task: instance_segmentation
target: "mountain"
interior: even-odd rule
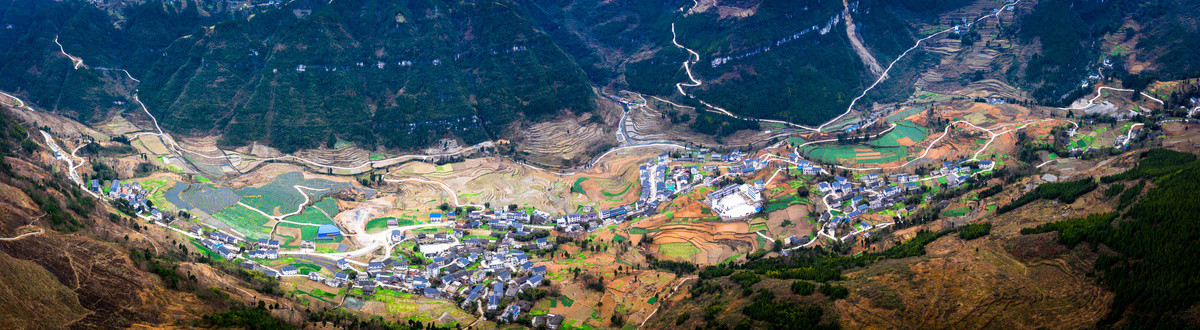
[[[224,147],[262,142],[286,152],[349,141],[365,148],[416,149],[448,136],[469,142],[520,137],[519,124],[547,121],[565,112],[584,113],[601,108],[595,90],[626,89],[694,106],[707,103],[741,116],[816,125],[839,115],[887,70],[887,77],[855,104],[858,109],[907,100],[917,84],[941,81],[969,83],[989,78],[1023,91],[1005,95],[1059,107],[1087,92],[1079,83],[1100,68],[1106,57],[1116,64],[1105,76],[1134,82],[1199,75],[1200,62],[1188,54],[1197,46],[1196,3],[1182,0],[1140,0],[948,1],[942,0],[778,1],[774,0],[698,1],[503,0],[454,2],[437,0],[394,2],[378,0],[298,1],[63,1],[9,0],[0,4],[0,87],[45,108],[89,123],[117,113],[138,115],[135,92],[168,131],[193,136],[220,135]],[[707,115],[700,128],[724,119]],[[926,36],[924,47],[909,48]],[[962,75],[942,77],[937,73],[958,72]],[[946,49],[964,49],[960,56]]]
[[[506,124],[519,120],[544,120],[564,110],[586,112],[594,109],[595,96],[578,66],[511,3],[492,1],[468,2],[403,2],[365,0],[333,2],[327,5],[305,0],[250,14],[232,9],[215,9],[203,2],[149,2],[106,11],[82,2],[45,5],[38,1],[13,1],[0,8],[13,27],[8,31],[5,76],[17,78],[0,87],[29,95],[32,102],[89,122],[121,109],[103,110],[116,95],[103,87],[100,67],[124,68],[141,80],[137,87],[151,112],[168,128],[182,134],[222,134],[225,145],[242,145],[259,140],[287,152],[331,144],[340,138],[368,147],[412,148],[425,145],[450,132],[472,143],[501,135]],[[88,70],[73,70],[52,42],[56,34],[68,53],[85,59]],[[89,95],[66,95],[66,82],[82,86]]]

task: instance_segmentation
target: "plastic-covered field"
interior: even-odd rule
[[[905,147],[913,145],[925,139],[928,134],[928,130],[924,127],[915,124],[910,121],[905,121],[896,124],[896,127],[891,131],[875,140],[868,142],[869,145],[883,147]]]
[[[264,215],[240,205],[234,205],[211,215],[229,226],[234,230],[242,234],[249,239],[268,238],[270,231],[270,227],[263,226],[271,220]]]
[[[213,214],[230,207],[236,204],[241,198],[232,190],[228,188],[217,188],[209,184],[195,184],[179,183],[167,191],[164,196],[167,201],[181,209],[190,209],[195,208],[209,214]]]
[[[911,107],[905,110],[892,114],[885,118],[885,122],[889,122],[888,123],[900,121],[911,116],[918,114],[928,109],[928,106],[918,106],[916,107]]]
[[[271,182],[261,187],[249,187],[236,191],[242,198],[242,202],[272,215],[281,215],[295,212],[305,199],[300,190],[296,186],[308,187],[313,189],[301,189],[313,199],[317,199],[341,189],[353,188],[352,184],[319,179],[304,179],[302,174],[298,172],[290,172],[278,176]]]

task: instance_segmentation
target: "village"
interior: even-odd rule
[[[927,183],[943,178],[949,187],[957,186],[976,174],[993,169],[994,161],[950,161],[923,177],[913,174],[864,174],[851,178],[832,176],[829,170],[802,159],[795,153],[780,156],[763,151],[754,157],[738,151],[722,154],[706,150],[690,150],[678,154],[664,153],[638,166],[641,193],[636,203],[604,209],[581,207],[579,212],[555,216],[543,211],[502,207],[430,213],[426,224],[402,226],[394,219],[389,220],[386,231],[372,235],[384,237],[385,244],[363,247],[354,251],[316,252],[316,245],[348,235],[366,236],[328,224],[319,226],[315,240],[301,240],[298,249],[282,249],[278,239],[245,240],[221,230],[205,230],[194,224],[188,231],[200,244],[226,260],[237,261],[242,268],[287,281],[306,280],[333,290],[358,293],[367,300],[381,290],[409,293],[432,299],[448,299],[467,311],[478,302],[480,311],[498,311],[498,319],[509,322],[529,313],[534,302],[519,299],[520,292],[548,286],[547,267],[539,264],[547,254],[554,254],[561,238],[580,237],[607,226],[655,215],[664,204],[699,187],[707,187],[703,199],[722,221],[740,221],[763,211],[765,179],[742,183],[745,178],[765,176],[775,170],[769,181],[782,171],[805,176],[832,179],[814,185],[827,207],[820,215],[820,235],[843,240],[870,229],[887,225],[859,227],[853,233],[838,235],[839,228],[864,214],[893,208],[910,213],[917,205],[900,206],[907,197],[923,193]],[[157,210],[146,202],[145,193],[136,183],[124,184],[114,181],[107,197],[125,200],[146,218],[168,227],[176,217]],[[816,236],[792,236],[784,240],[785,247],[798,247],[817,242]],[[282,257],[322,266],[329,271],[318,271],[276,262]],[[561,316],[537,315],[542,323],[562,322]]]

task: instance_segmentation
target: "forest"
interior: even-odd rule
[[[1200,296],[1195,295],[1200,289],[1200,259],[1192,257],[1200,254],[1200,244],[1196,239],[1196,233],[1200,233],[1200,195],[1194,193],[1200,189],[1200,162],[1195,160],[1195,155],[1162,149],[1157,149],[1143,153],[1138,166],[1119,175],[1107,177],[1101,181],[1118,182],[1142,178],[1153,181],[1156,185],[1148,190],[1140,200],[1124,213],[1108,213],[1061,221],[1023,230],[1023,234],[1058,232],[1060,243],[1070,246],[1087,243],[1100,254],[1094,265],[1095,276],[1116,293],[1111,310],[1100,326],[1116,325],[1128,328],[1186,328],[1181,311],[1195,308]],[[1128,189],[1137,195],[1142,189]]]
[[[128,94],[114,93],[136,83],[115,69],[126,69],[139,80],[140,98],[167,129],[183,134],[221,134],[224,146],[240,146],[258,140],[286,152],[324,146],[341,139],[368,148],[415,149],[443,137],[458,137],[470,144],[499,137],[509,122],[547,120],[563,111],[586,112],[595,109],[595,95],[583,70],[519,8],[503,2],[458,3],[394,2],[371,0],[336,1],[330,4],[299,2],[290,5],[313,10],[303,17],[286,8],[244,16],[197,12],[195,6],[180,8],[154,1],[124,6],[125,20],[86,3],[21,0],[0,5],[14,27],[0,32],[0,71],[0,89],[11,91],[39,106],[90,124],[121,110],[138,110]],[[84,59],[86,66],[76,70],[53,42],[56,34],[67,52]],[[438,15],[424,15],[437,7]]]

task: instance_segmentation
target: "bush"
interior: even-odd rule
[[[991,197],[1003,191],[1003,185],[995,185],[981,191],[977,194],[977,198],[981,200]]]
[[[1105,189],[1103,194],[1105,199],[1110,199],[1122,193],[1125,188],[1125,185],[1121,183],[1116,183]]]
[[[1036,227],[1022,229],[1020,234],[1037,234],[1055,231],[1059,233],[1058,243],[1072,247],[1083,241],[1093,241],[1098,240],[1101,236],[1106,235],[1106,229],[1115,217],[1116,213],[1103,213],[1101,214],[1095,214],[1082,218],[1077,218],[1044,224]]]
[[[1009,204],[1004,205],[997,209],[997,214],[1003,214],[1009,212],[1027,204],[1040,199],[1057,200],[1064,203],[1073,203],[1079,197],[1097,188],[1098,184],[1090,177],[1074,181],[1050,183],[1043,184]]]
[[[963,227],[959,229],[959,237],[965,240],[970,240],[984,236],[989,234],[992,227],[991,223],[983,223],[979,224],[970,224]]]
[[[849,294],[848,288],[840,286],[827,284],[826,285],[822,285],[819,291],[824,295],[828,297],[832,300],[837,300],[846,298]]]
[[[811,295],[815,290],[815,285],[811,283],[802,280],[798,280],[791,283],[791,292],[795,294],[804,296]]]
[[[1132,204],[1137,196],[1141,193],[1145,186],[1145,181],[1140,181],[1139,183],[1121,193],[1119,200],[1118,209],[1124,209],[1128,206]]]

